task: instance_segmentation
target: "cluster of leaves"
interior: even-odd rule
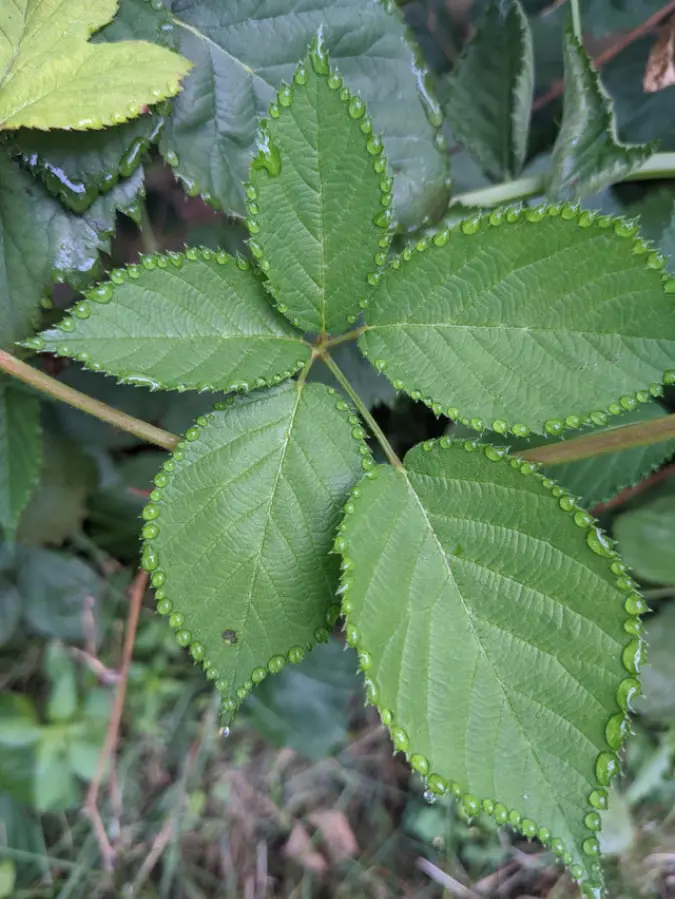
[[[139,218],[143,158],[154,142],[188,193],[246,220],[249,258],[208,249],[145,256],[85,293],[61,322],[22,345],[73,359],[137,387],[205,393],[195,421],[157,475],[143,518],[144,556],[161,612],[220,693],[226,721],[256,685],[326,640],[340,613],[366,679],[366,694],[431,795],[453,794],[469,816],[483,810],[552,848],[592,897],[602,895],[597,836],[642,659],[641,598],[623,562],[587,510],[650,473],[673,453],[671,443],[543,472],[513,454],[575,429],[659,418],[663,386],[675,383],[674,282],[662,272],[667,261],[617,211],[609,187],[649,165],[656,145],[621,143],[610,98],[571,26],[558,28],[565,82],[564,115],[531,206],[467,211],[460,199],[438,228],[427,228],[447,212],[450,186],[441,133],[444,111],[458,139],[482,169],[475,187],[527,174],[538,126],[531,128],[533,90],[537,82],[538,7],[513,1],[489,3],[466,52],[451,73],[438,75],[438,105],[426,70],[405,39],[403,24],[393,7],[347,0],[308,12],[278,0],[236,6],[175,0],[170,11],[154,1],[124,0],[116,19],[99,34],[114,68],[119,39],[146,39],[183,56],[153,47],[177,79],[194,66],[175,102],[125,124],[121,120],[179,88],[159,65],[162,84],[121,111],[114,95],[73,122],[51,102],[21,119],[22,97],[36,95],[35,84],[16,79],[0,98],[5,158],[4,268],[3,347],[26,337],[51,274],[83,289],[92,278],[119,209]],[[0,523],[12,534],[41,472],[41,407],[34,397],[4,380],[0,385]],[[366,408],[401,392],[455,423],[448,436],[417,446],[400,462]],[[73,14],[61,36],[86,69],[91,31],[110,19],[116,4],[100,3],[107,15]],[[2,599],[13,628],[21,612],[34,627],[21,558]],[[672,198],[665,197],[642,231],[668,249]],[[114,505],[110,497],[98,524],[140,511],[140,501]],[[33,71],[41,47],[18,41],[8,48]],[[397,256],[390,248],[394,228],[423,230]],[[376,464],[359,411],[393,464]],[[34,129],[115,124],[90,133],[40,134]],[[344,378],[337,355],[344,352],[357,378]],[[598,194],[591,211],[564,204]],[[602,10],[599,2],[588,26],[602,34]],[[208,392],[229,394],[213,410]]]

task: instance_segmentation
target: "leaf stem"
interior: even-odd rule
[[[450,210],[454,204],[472,207],[492,207],[528,198],[545,193],[548,178],[546,174],[525,177],[457,195],[453,200]],[[628,181],[675,178],[675,152],[654,153],[641,167],[626,176],[623,180]]]
[[[583,44],[583,36],[582,31],[580,9],[579,0],[570,0],[570,10],[573,33],[579,44]]]
[[[384,433],[343,372],[329,354],[323,349],[318,355],[350,398],[364,420],[379,443],[391,465],[399,470],[404,470],[403,464],[393,449]]]
[[[548,465],[554,465],[583,460],[612,452],[648,445],[675,438],[675,413],[653,421],[621,426],[580,437],[555,443],[548,446],[537,447],[517,454],[528,460]]]
[[[174,450],[181,438],[177,436],[133,417],[72,388],[21,361],[10,353],[0,350],[0,371],[3,371],[39,391],[89,414],[122,430],[170,451]]]

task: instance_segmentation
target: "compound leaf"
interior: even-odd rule
[[[541,467],[540,471],[561,484],[573,495],[582,498],[583,506],[590,508],[615,496],[625,488],[636,484],[669,459],[675,452],[675,439],[641,447],[635,447],[579,461]],[[653,421],[668,414],[657,402],[647,402],[610,420],[610,427]],[[508,444],[511,452],[515,454],[536,447],[545,445],[551,438],[540,437],[520,438],[492,433],[486,439],[499,444]],[[451,435],[454,440],[460,437],[472,439],[476,436],[471,429],[460,424],[453,427]],[[592,431],[602,431],[608,428],[596,427]]]
[[[206,427],[189,429],[176,454],[156,477],[157,490],[143,513],[145,520],[142,564],[151,571],[160,613],[171,614],[170,624],[177,629],[176,638],[204,668],[223,696],[225,712],[232,712],[257,682],[282,669],[287,659],[296,663],[313,644],[326,639],[337,607],[332,606],[337,585],[337,559],[329,553],[343,504],[362,470],[365,446],[354,438],[345,410],[349,408],[323,385],[290,383],[237,398],[211,415]]]
[[[456,138],[473,153],[487,171],[500,178],[518,177],[525,159],[530,120],[534,75],[534,61],[531,34],[527,18],[518,0],[492,0],[465,54],[448,80],[443,99],[443,106]]]
[[[174,23],[180,52],[194,62],[195,67],[174,104],[174,111],[160,142],[165,156],[189,187],[215,198],[224,207],[243,216],[246,210],[242,183],[246,180],[258,124],[284,79],[290,81],[296,67],[319,30],[346,85],[366,102],[377,132],[383,135],[385,150],[396,176],[395,204],[396,218],[406,226],[416,225],[427,215],[439,217],[449,202],[445,158],[434,143],[436,129],[441,123],[441,113],[430,91],[426,75],[416,62],[399,16],[379,0],[323,0],[311,4],[304,0],[242,0],[235,4],[211,0],[173,0]]]
[[[552,172],[548,187],[548,194],[559,199],[569,199],[593,193],[624,178],[631,172],[640,167],[654,152],[654,145],[644,144],[627,145],[618,140],[612,101],[601,84],[600,79],[583,47],[568,26],[564,38],[565,64],[565,90],[563,118],[551,160]]]
[[[142,264],[113,272],[110,280],[89,291],[85,300],[77,304],[58,328],[45,331],[32,346],[76,358],[125,382],[157,389],[244,389],[287,378],[309,358],[312,350],[270,305],[259,275],[223,252],[188,250],[187,255],[145,256]]]
[[[558,206],[494,212],[490,216],[466,221],[452,231],[445,230],[416,250],[409,249],[385,272],[365,313],[366,329],[358,343],[378,370],[383,370],[396,386],[435,409],[474,427],[527,436],[528,432],[558,434],[566,427],[577,427],[584,421],[606,425],[611,413],[634,408],[636,398],[646,401],[662,381],[675,382],[675,319],[672,293],[675,283],[660,272],[665,260],[635,235],[635,225]]]
[[[178,93],[181,81],[192,65],[177,54],[151,43],[138,41],[92,44],[87,41],[92,33],[110,21],[118,8],[118,0],[12,0],[0,15],[0,130],[21,128],[89,130],[123,122],[140,114],[146,106]]]
[[[341,332],[356,321],[361,302],[369,288],[367,277],[377,266],[375,255],[381,252],[383,261],[389,242],[387,231],[390,219],[392,180],[386,173],[381,140],[374,134],[362,100],[341,89],[342,79],[330,71],[328,58],[320,42],[296,72],[293,87],[279,93],[277,111],[261,134],[259,151],[252,161],[249,211],[255,239],[250,245],[255,255],[262,257],[278,307],[295,325],[308,332]]]
[[[469,815],[484,808],[501,823],[510,822],[528,836],[536,835],[569,863],[573,876],[595,886],[594,897],[602,894],[596,831],[600,825],[597,809],[605,806],[609,781],[619,768],[616,755],[627,729],[627,698],[640,688],[635,676],[641,660],[642,642],[625,631],[626,607],[643,607],[608,539],[566,493],[558,497],[531,464],[509,459],[503,447],[454,444],[448,438],[416,447],[406,457],[404,470],[379,466],[375,478],[363,478],[335,546],[343,552],[343,610],[347,617],[347,640],[359,650],[370,700],[376,702],[394,743],[426,779],[428,790],[460,796]],[[639,633],[639,621],[630,617],[630,634]]]
[[[42,432],[40,422],[40,406],[37,396],[11,384],[5,379],[0,379],[0,525],[8,536],[13,534],[17,520],[27,503],[39,477],[42,458]]]

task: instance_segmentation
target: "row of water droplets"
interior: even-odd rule
[[[616,694],[618,711],[609,718],[605,727],[605,738],[608,748],[597,755],[594,772],[597,785],[587,797],[589,809],[584,818],[584,825],[589,833],[580,846],[582,854],[592,860],[589,868],[596,880],[586,880],[584,866],[573,862],[573,856],[562,840],[552,836],[547,828],[491,799],[481,800],[463,792],[460,785],[433,772],[429,758],[412,750],[408,733],[396,723],[392,710],[378,707],[383,724],[388,728],[395,749],[404,752],[411,767],[423,777],[425,782],[425,800],[432,802],[439,796],[449,795],[460,801],[464,814],[470,818],[482,810],[492,816],[500,825],[509,824],[524,834],[528,839],[537,838],[568,866],[573,877],[582,884],[586,895],[592,899],[602,896],[601,870],[597,861],[601,851],[596,835],[601,828],[601,811],[607,808],[608,796],[607,789],[613,777],[620,772],[617,754],[630,730],[628,716],[632,702],[640,693],[639,672],[644,656],[643,625],[639,618],[648,608],[615,550],[613,542],[574,498],[555,482],[539,474],[537,465],[509,455],[506,448],[481,444],[477,441],[454,441],[446,436],[436,440],[428,440],[421,446],[426,452],[460,446],[468,453],[482,452],[490,462],[508,463],[524,476],[537,478],[545,490],[549,491],[561,510],[569,514],[577,527],[586,532],[585,541],[590,551],[608,561],[616,589],[624,595],[624,610],[628,616],[623,625],[628,639],[622,651],[621,662],[628,676],[619,683]],[[367,703],[378,705],[380,691],[370,675],[374,662],[370,652],[362,646],[360,629],[348,620],[355,607],[349,595],[354,564],[348,553],[348,521],[362,492],[358,485],[352,492],[333,549],[342,555],[342,578],[339,594],[342,599],[342,613],[346,619],[346,641],[359,651],[359,667],[364,672]]]
[[[465,220],[452,228],[447,227],[408,246],[389,263],[392,269],[399,270],[417,254],[434,247],[441,248],[461,235],[472,236],[486,228],[525,221],[535,223],[547,217],[560,217],[565,220],[575,220],[579,228],[595,227],[611,231],[618,236],[632,241],[634,254],[645,256],[646,267],[659,272],[665,267],[665,257],[637,236],[638,226],[633,222],[585,211],[569,203],[531,207],[501,207],[487,214],[480,214]],[[623,395],[605,410],[595,410],[581,414],[572,414],[559,418],[551,418],[543,422],[540,432],[548,436],[558,436],[568,429],[578,429],[585,426],[607,426],[612,418],[663,395],[663,384],[670,386],[675,385],[675,368],[664,371],[662,384],[653,383],[647,388],[637,390],[634,395]],[[478,417],[466,417],[458,407],[445,407],[419,389],[409,386],[400,378],[388,375],[389,360],[380,358],[370,359],[378,372],[387,374],[397,391],[405,391],[413,400],[424,402],[437,417],[444,414],[451,419],[480,432],[487,428],[503,435],[510,433],[519,438],[531,436],[531,428],[523,423],[509,423],[502,418],[487,422]],[[662,278],[665,293],[675,293],[675,280],[665,273]],[[381,273],[377,274],[377,280],[381,280]]]

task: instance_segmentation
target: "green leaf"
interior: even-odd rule
[[[605,454],[594,458],[557,465],[541,466],[540,471],[548,477],[557,481],[575,496],[582,498],[583,505],[590,508],[615,496],[627,487],[636,484],[667,461],[675,452],[675,439],[658,443]],[[610,427],[653,421],[668,415],[657,402],[648,402],[631,411],[610,419]],[[488,439],[497,444],[508,444],[512,453],[520,453],[528,449],[545,445],[552,438],[519,438],[491,433]],[[461,437],[472,439],[476,435],[471,429],[460,424],[452,428],[451,435],[454,440]],[[607,428],[596,427],[589,430],[596,432],[607,430]]]
[[[359,650],[370,700],[376,702],[396,748],[407,752],[410,764],[426,778],[428,790],[460,796],[469,815],[482,808],[565,855],[574,876],[593,883],[600,880],[594,808],[603,806],[611,774],[618,772],[617,751],[625,733],[626,696],[637,691],[636,671],[643,645],[624,631],[624,600],[616,574],[625,572],[606,537],[566,493],[559,498],[531,464],[510,460],[503,448],[455,444],[445,438],[416,447],[406,457],[404,471],[383,465],[362,481],[335,545],[343,554],[343,610],[347,617],[347,640]]]
[[[634,510],[624,513],[617,518],[614,527],[614,534],[620,545],[623,556],[628,564],[639,578],[655,583],[675,584],[675,555],[672,550],[675,545],[675,496],[662,496]]]
[[[549,195],[561,199],[570,199],[596,192],[606,186],[621,180],[641,166],[654,152],[655,146],[646,144],[627,145],[618,141],[616,124],[612,102],[582,46],[568,25],[564,38],[565,64],[565,96],[562,122],[552,157],[552,170],[548,188]]]
[[[16,872],[14,863],[11,859],[0,860],[0,899],[10,899],[14,892],[16,881]]]
[[[0,348],[7,348],[30,333],[36,320],[40,300],[55,281],[69,281],[77,290],[90,282],[98,266],[99,251],[110,249],[109,237],[114,230],[117,209],[129,210],[142,186],[142,173],[137,172],[94,203],[84,216],[71,215],[37,182],[0,149]]]
[[[534,64],[532,41],[528,20],[518,0],[492,0],[457,68],[449,78],[444,92],[443,105],[457,140],[472,152],[488,172],[501,179],[516,177],[520,174],[526,154],[533,92]]]
[[[152,572],[160,612],[171,613],[170,623],[177,628],[176,637],[204,667],[223,695],[225,711],[233,711],[257,681],[285,666],[286,660],[299,661],[312,644],[327,638],[337,580],[337,560],[328,554],[343,503],[361,471],[361,449],[343,410],[348,405],[320,385],[310,384],[301,388],[294,381],[269,391],[238,397],[211,416],[207,427],[189,429],[176,454],[155,479],[159,497],[144,508],[146,542],[141,563]]]
[[[41,727],[34,706],[29,698],[18,693],[5,692],[0,697],[0,720],[3,724],[0,728],[0,745],[11,748],[26,747],[31,745],[41,737]]]
[[[13,386],[7,379],[0,379],[0,525],[9,536],[13,534],[18,518],[25,507],[38,480],[42,461],[42,431],[40,421],[40,403],[36,396],[19,387]]]
[[[22,605],[21,597],[15,585],[0,573],[0,647],[10,643],[15,633],[21,617]]]
[[[20,556],[21,563],[18,574],[18,588],[24,600],[23,617],[35,632],[70,641],[81,641],[84,637],[84,612],[87,606],[96,621],[99,616],[98,606],[103,587],[102,581],[96,573],[79,558],[43,549],[22,549]]]
[[[87,292],[88,299],[76,304],[59,328],[43,332],[44,350],[74,357],[125,382],[155,389],[242,390],[290,377],[310,357],[311,349],[269,304],[262,280],[242,259],[238,265],[227,253],[188,249],[187,255],[145,256],[142,264],[113,272],[110,280]]]
[[[642,674],[643,694],[635,703],[636,711],[660,722],[666,721],[671,722],[675,721],[675,654],[673,648],[675,637],[675,604],[670,600],[653,615],[649,617],[646,638],[649,650],[647,663]],[[671,766],[669,757],[667,767],[667,772],[669,777]]]
[[[118,8],[118,0],[42,0],[17,0],[0,16],[0,130],[22,128],[89,130],[120,123],[140,114],[146,106],[178,93],[182,79],[191,68],[191,64],[177,54],[148,42],[122,42],[93,45],[87,42],[91,34],[110,21]]]
[[[658,393],[661,380],[675,381],[675,319],[672,292],[675,285],[659,272],[665,261],[634,235],[636,229],[625,222],[557,206],[516,210],[498,210],[486,217],[469,220],[409,250],[386,271],[365,314],[366,330],[358,342],[367,357],[393,381],[394,385],[455,420],[460,419],[480,431],[484,426],[525,437],[528,432],[557,434],[586,420],[601,425],[609,420],[606,410],[634,409],[636,398],[648,401],[650,388]]]
[[[446,160],[433,141],[442,118],[430,90],[426,75],[414,58],[399,16],[377,0],[324,0],[310,5],[297,0],[241,0],[235,5],[214,0],[173,0],[178,49],[196,64],[174,104],[174,113],[162,138],[163,155],[177,170],[188,188],[215,197],[226,209],[245,215],[245,199],[242,182],[246,179],[259,119],[267,114],[268,107],[283,79],[290,81],[297,64],[319,30],[348,88],[363,97],[373,118],[375,132],[383,135],[385,150],[396,176],[395,210],[397,219],[405,226],[417,225],[425,216],[440,217],[448,203]]]
[[[327,645],[317,645],[299,666],[286,668],[279,676],[268,679],[253,692],[247,701],[247,708],[256,726],[267,740],[280,747],[290,747],[309,759],[317,761],[346,743],[348,729],[347,702],[360,686],[355,674],[356,664],[353,651],[344,652],[344,646],[332,639]]]
[[[43,737],[36,747],[33,791],[35,808],[41,813],[65,810],[78,802],[79,794],[70,766],[66,733],[60,725],[53,728],[45,728]]]
[[[662,10],[664,5],[661,0],[589,0],[584,4],[583,13],[583,25],[597,37],[604,37],[625,31],[629,31],[642,24],[653,15]]]
[[[250,225],[255,238],[250,244],[252,252],[262,260],[278,307],[296,326],[311,332],[342,332],[357,320],[360,304],[369,288],[367,276],[379,266],[374,257],[380,252],[384,261],[388,247],[392,180],[387,174],[380,137],[374,135],[362,101],[341,88],[342,79],[330,70],[325,48],[319,43],[296,71],[292,88],[279,94],[277,110],[259,137],[260,148],[251,165],[249,196]]]

